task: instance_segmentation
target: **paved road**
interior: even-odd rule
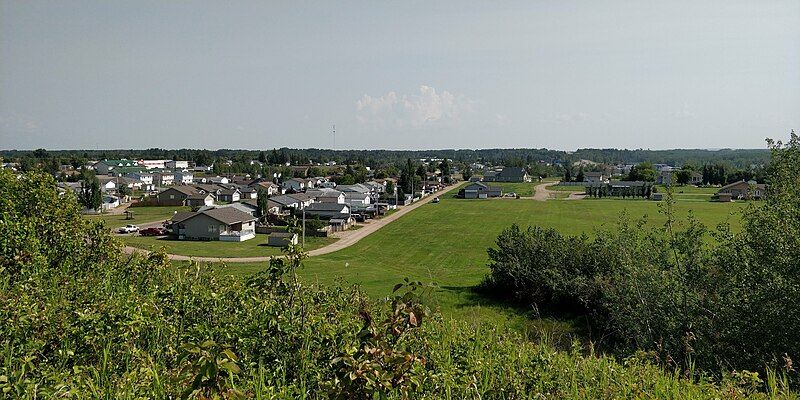
[[[434,195],[430,195],[408,206],[404,206],[394,213],[388,216],[378,220],[374,220],[364,225],[359,229],[336,233],[337,241],[329,245],[308,252],[309,256],[314,256],[321,255],[337,251],[353,245],[363,238],[404,215],[421,206],[428,203],[435,197],[440,197],[458,186],[459,185],[452,185]],[[168,259],[185,261],[192,260],[202,262],[217,262],[234,263],[263,262],[268,261],[271,257],[202,257],[194,256],[194,257],[172,254],[168,254]],[[135,252],[147,254],[150,251],[130,246],[125,246],[124,251],[127,255]],[[144,224],[139,227],[148,227],[148,224]],[[160,222],[156,224],[152,226],[160,226]]]

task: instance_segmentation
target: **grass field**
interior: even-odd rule
[[[547,187],[547,189],[551,191],[568,192],[585,192],[585,187],[583,186],[572,186],[552,185]]]
[[[436,283],[439,287],[433,294],[432,303],[439,307],[444,315],[472,321],[490,321],[514,326],[523,330],[545,328],[552,333],[571,332],[579,327],[580,321],[555,321],[546,319],[531,322],[529,310],[512,309],[475,294],[471,289],[488,273],[486,248],[491,247],[501,230],[515,223],[525,226],[536,225],[555,228],[566,234],[592,233],[597,229],[611,229],[623,209],[632,217],[640,217],[647,214],[652,224],[662,224],[665,218],[658,213],[657,202],[641,200],[626,200],[608,199],[568,201],[498,200],[461,200],[447,196],[438,204],[425,205],[344,250],[307,259],[300,273],[305,280],[328,284],[343,283],[359,284],[372,297],[388,296],[393,285],[406,277],[416,280]],[[676,206],[680,217],[685,217],[691,208],[700,221],[711,227],[728,219],[735,229],[739,226],[737,218],[731,214],[743,209],[742,203],[678,202]],[[266,263],[256,264],[230,264],[224,269],[227,273],[246,275],[265,268]]]
[[[167,253],[190,256],[213,257],[253,257],[277,255],[281,254],[281,248],[266,246],[268,234],[257,234],[256,238],[242,242],[200,241],[189,241],[155,237],[146,237],[135,235],[128,235],[120,236],[121,240],[128,245],[149,250],[164,247]],[[311,237],[307,236],[305,250],[312,250],[332,243],[337,239],[329,238]]]
[[[130,220],[126,220],[125,214],[112,215],[108,214],[100,215],[89,215],[85,216],[87,219],[95,221],[104,221],[107,227],[112,229],[131,224],[140,224],[166,220],[170,218],[175,211],[190,211],[189,207],[173,206],[151,206],[147,207],[132,207],[128,209],[134,213],[134,219]]]
[[[486,184],[488,185],[502,188],[503,195],[504,194],[513,192],[522,197],[532,197],[534,192],[534,188],[537,183],[529,183],[517,182],[487,182]]]

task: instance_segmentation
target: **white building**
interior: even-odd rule
[[[154,183],[158,186],[168,186],[173,184],[175,178],[174,173],[166,171],[161,172],[153,173],[153,179]]]
[[[165,166],[167,160],[147,160],[141,159],[137,161],[138,165],[146,168],[147,169],[162,169],[166,168],[166,164]]]
[[[192,184],[194,180],[193,173],[186,171],[183,171],[179,172],[175,172],[174,175],[174,179],[176,183],[185,184]]]
[[[153,185],[153,174],[146,172],[134,172],[132,173],[128,173],[124,175],[126,177],[138,180],[142,182],[143,184],[148,185]]]

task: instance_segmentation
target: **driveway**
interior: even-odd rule
[[[445,194],[458,187],[460,185],[451,185],[445,189],[432,195],[430,195],[408,206],[404,206],[394,213],[388,216],[378,220],[373,220],[356,230],[350,230],[333,234],[339,240],[329,245],[308,252],[308,256],[316,256],[331,253],[348,247],[356,243],[363,238],[373,233],[388,224],[419,207],[429,203],[435,197],[440,197]],[[272,257],[203,257],[168,254],[168,258],[172,260],[185,261],[192,260],[202,262],[249,263],[247,262],[263,262],[267,261]],[[138,253],[149,254],[150,251],[130,246],[125,246],[123,250],[126,254]],[[142,224],[139,228],[148,227],[148,224]]]

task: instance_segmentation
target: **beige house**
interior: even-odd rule
[[[175,214],[171,220],[171,231],[179,240],[213,240],[239,242],[255,238],[255,224],[256,218],[247,213],[231,207],[211,209],[199,212],[180,212]]]

